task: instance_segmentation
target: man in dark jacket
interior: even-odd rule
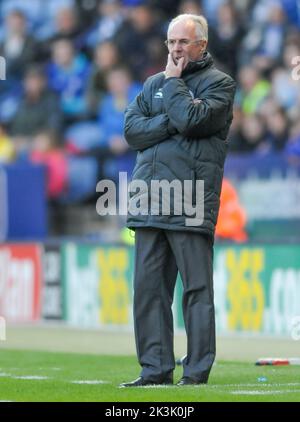
[[[203,16],[181,15],[171,21],[166,42],[169,52],[166,70],[151,77],[146,81],[142,92],[128,108],[125,115],[125,136],[128,143],[137,153],[136,165],[132,176],[127,226],[135,231],[134,318],[136,343],[139,362],[142,368],[140,377],[134,381],[121,384],[122,388],[158,384],[172,384],[174,367],[172,302],[177,273],[180,272],[184,288],[182,304],[187,338],[187,355],[183,362],[183,376],[177,385],[181,386],[206,383],[215,357],[215,325],[213,295],[213,241],[218,212],[224,162],[227,149],[227,135],[232,119],[232,110],[235,88],[235,83],[230,77],[214,67],[212,58],[207,51],[207,22]],[[169,183],[169,199],[161,183],[157,189],[159,182]]]
[[[15,115],[12,120],[10,128],[11,134],[14,138],[15,147],[18,153],[28,152],[31,147],[33,137],[39,132],[45,130],[49,129],[57,132],[61,129],[62,123],[61,113],[58,99],[55,94],[47,89],[45,75],[43,69],[38,66],[34,65],[27,69],[24,81],[24,93]]]

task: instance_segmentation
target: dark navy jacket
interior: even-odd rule
[[[147,189],[142,187],[130,195],[127,226],[133,229],[137,227],[153,227],[177,230],[188,230],[213,235],[217,219],[224,164],[228,145],[227,136],[232,119],[232,112],[235,89],[235,83],[231,77],[215,68],[211,55],[207,51],[199,62],[190,62],[179,79],[175,77],[166,79],[163,72],[148,78],[144,85],[143,90],[129,106],[125,113],[125,137],[131,148],[137,151],[137,157],[131,180],[141,180],[146,183]],[[186,219],[192,217],[184,212],[184,205],[182,215],[176,215],[174,208],[165,216],[161,209],[151,214],[151,201],[161,206],[162,197],[151,197],[151,184],[152,180],[180,181],[189,180],[195,185],[197,180],[204,180],[204,218],[201,225],[186,225]],[[145,207],[148,201],[149,212],[144,214],[131,212],[132,204],[138,205],[138,200]],[[197,205],[196,199],[194,185],[192,195],[193,205]]]

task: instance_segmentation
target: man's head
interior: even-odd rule
[[[26,17],[23,13],[23,12],[18,10],[14,10],[7,16],[6,21],[6,23],[8,31],[10,34],[15,34],[23,36],[25,34],[26,30]]]
[[[52,59],[54,63],[60,67],[67,68],[68,68],[72,65],[75,55],[75,53],[73,45],[71,41],[67,38],[60,38],[62,39],[55,40],[53,44],[52,45]]]
[[[207,46],[208,38],[208,27],[206,19],[202,15],[182,14],[173,19],[170,24],[168,30],[168,34],[167,45],[170,53],[176,65],[181,57],[184,57],[184,68],[191,61],[197,61],[202,58]]]
[[[113,68],[106,74],[106,82],[109,93],[116,97],[118,97],[127,96],[128,90],[131,83],[131,77],[130,73],[127,68],[121,66],[117,66]]]
[[[33,66],[27,69],[26,72],[24,80],[24,86],[27,99],[28,98],[34,100],[39,99],[43,92],[45,88],[46,84],[46,79],[45,74],[43,68],[37,65],[33,65]]]

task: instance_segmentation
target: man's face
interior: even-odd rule
[[[194,22],[189,20],[180,21],[172,25],[168,30],[169,50],[174,62],[177,64],[179,59],[184,56],[184,66],[185,68],[189,61],[195,61],[199,60],[204,52],[206,47],[207,41],[203,40],[196,43],[188,44],[192,42],[200,40],[197,36],[195,24]]]
[[[31,74],[30,74],[25,77],[24,83],[25,89],[26,94],[30,97],[39,97],[41,94],[45,86],[45,81],[43,77],[39,75]]]

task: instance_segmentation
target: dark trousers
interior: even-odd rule
[[[142,367],[141,376],[148,380],[159,382],[172,375],[175,365],[173,345],[173,324],[172,305],[176,278],[179,270],[183,283],[183,295],[182,302],[184,319],[187,336],[187,357],[183,363],[183,375],[194,379],[200,382],[206,382],[215,357],[215,321],[213,295],[213,241],[209,236],[187,231],[177,231],[152,228],[137,228],[135,232],[135,263],[134,286],[134,318],[136,345],[139,362]]]

